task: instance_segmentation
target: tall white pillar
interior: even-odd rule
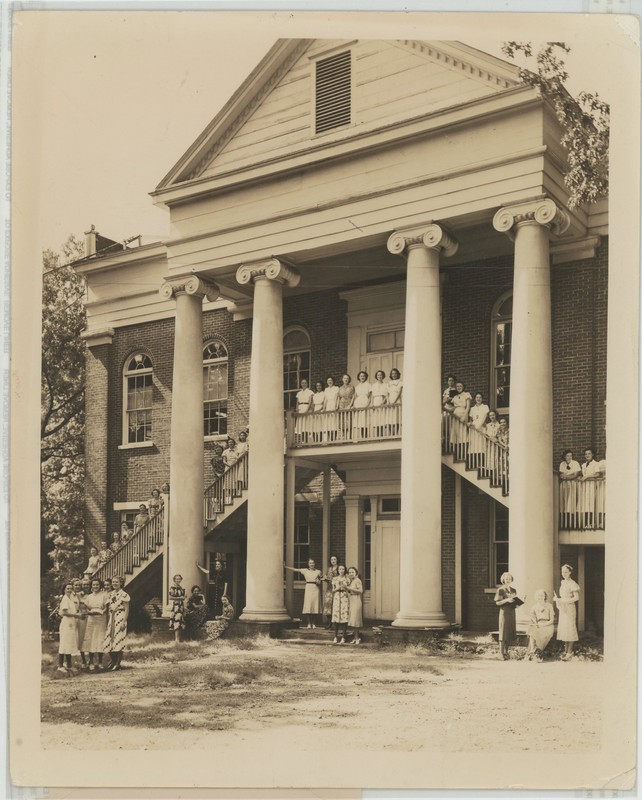
[[[169,508],[171,540],[167,554],[169,565],[169,580],[176,573],[183,575],[183,586],[203,585],[203,575],[196,566],[197,561],[202,563],[204,550],[203,507],[204,482],[203,455],[204,426],[203,421],[203,353],[202,301],[206,295],[211,301],[218,297],[218,287],[193,276],[167,280],[161,287],[160,295],[169,300],[173,295],[176,300],[175,332],[170,439],[170,479],[171,501]]]
[[[258,622],[276,622],[289,620],[284,603],[283,590],[284,472],[283,344],[282,290],[284,284],[296,286],[301,276],[275,258],[240,267],[236,277],[240,284],[254,283],[254,290],[249,421],[252,442],[249,471],[246,606],[240,619]]]
[[[500,209],[493,219],[494,228],[514,238],[513,320],[511,354],[510,440],[509,470],[510,490],[509,523],[509,569],[513,576],[518,594],[529,599],[518,614],[518,622],[532,603],[536,589],[543,588],[551,595],[554,585],[555,504],[554,499],[551,310],[549,240],[551,233],[563,233],[569,225],[569,218],[551,199],[542,199],[531,203]]]
[[[388,249],[395,254],[407,253],[407,284],[404,359],[409,368],[404,375],[404,395],[402,409],[400,576],[400,609],[392,625],[404,628],[443,628],[449,624],[442,608],[441,545],[441,340],[439,254],[452,255],[457,251],[457,242],[438,224],[429,224],[421,228],[394,233],[388,240]]]

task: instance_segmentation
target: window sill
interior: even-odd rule
[[[483,591],[484,594],[490,594],[494,595],[499,587],[495,587],[497,588],[485,588]]]
[[[217,435],[205,436],[204,439],[205,442],[212,442],[225,441],[229,438],[227,434],[219,434]]]
[[[154,447],[154,441],[147,441],[145,442],[141,442],[122,444],[118,446],[118,450],[124,450],[144,448],[149,448]]]

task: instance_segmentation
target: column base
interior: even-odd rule
[[[450,627],[451,624],[443,612],[436,612],[424,614],[409,612],[398,612],[396,619],[391,623],[391,627],[407,629],[441,629]]]
[[[246,621],[241,618],[240,619],[232,621],[226,634],[227,638],[257,638],[263,636],[267,636],[271,638],[281,638],[283,631],[295,627],[295,623],[290,620],[278,622],[258,621]]]
[[[244,622],[264,623],[281,622],[290,622],[291,618],[286,609],[284,607],[276,609],[260,610],[244,609],[239,619]]]

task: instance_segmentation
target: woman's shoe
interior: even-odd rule
[[[333,641],[333,644],[337,644],[338,643],[338,639],[336,636]]]
[[[357,638],[353,640],[353,644],[355,644],[359,645],[361,643],[361,639],[359,638]]]
[[[63,666],[59,666],[57,669],[58,672],[65,673],[65,674],[67,673],[67,669]]]
[[[339,644],[343,645],[346,644],[345,640],[346,639],[342,638],[339,643]]]

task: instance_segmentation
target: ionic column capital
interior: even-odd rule
[[[257,279],[268,279],[289,287],[294,287],[298,285],[300,281],[300,275],[297,270],[290,266],[275,258],[245,264],[238,268],[236,275],[237,282],[243,285],[250,283],[254,283]]]
[[[202,279],[195,275],[189,275],[175,278],[171,278],[163,282],[160,288],[159,292],[162,298],[168,300],[180,294],[185,294],[202,298],[206,297],[209,301],[215,301],[220,295],[219,287],[215,283]]]
[[[401,254],[413,247],[421,246],[441,252],[446,256],[452,256],[457,252],[458,242],[446,228],[436,223],[431,223],[417,228],[395,231],[389,238],[386,245],[392,254]]]
[[[505,233],[512,238],[516,229],[521,225],[528,224],[538,224],[549,229],[555,235],[561,235],[567,230],[570,224],[570,216],[550,198],[544,198],[534,202],[512,206],[504,207],[497,211],[493,219],[493,226],[497,231]]]

